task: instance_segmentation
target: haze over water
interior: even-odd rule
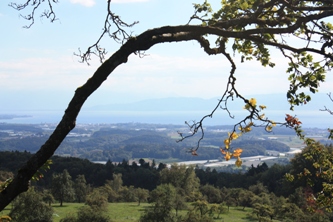
[[[198,121],[205,115],[209,114],[209,111],[205,112],[206,111],[92,111],[82,110],[77,119],[77,124],[100,123],[112,124],[119,123],[128,123],[132,122],[141,123],[166,124],[183,125],[185,121],[191,122],[193,120]],[[28,115],[30,117],[7,119],[0,119],[0,122],[11,123],[36,124],[47,123],[58,123],[61,119],[64,111],[60,110],[56,111],[52,110],[50,111],[19,111],[10,113],[6,112],[0,112],[0,114]],[[299,111],[297,117],[303,122],[303,127],[307,127],[311,128],[315,127],[320,128],[324,128],[333,127],[333,117],[323,112],[319,116],[317,111]],[[206,125],[233,125],[242,117],[246,114],[244,111],[237,111],[232,113],[235,115],[235,119],[231,119],[226,113],[219,112],[214,115],[213,118],[207,118],[205,122]],[[277,122],[281,121],[282,123],[285,115],[285,111],[273,111],[267,112],[267,116],[271,119]]]

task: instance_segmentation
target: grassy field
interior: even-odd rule
[[[146,203],[141,203],[140,207],[137,203],[109,203],[107,215],[115,222],[131,222],[138,221],[145,208],[149,207],[151,205]],[[250,216],[252,211],[250,208],[245,208],[245,210],[237,207],[230,207],[230,211],[226,213],[220,215],[219,219],[215,219],[215,221],[224,222],[235,222],[258,221]],[[52,206],[54,210],[54,214],[53,219],[54,222],[59,222],[60,220],[68,215],[73,214],[75,215],[77,211],[80,207],[84,206],[84,204],[74,203],[66,203],[61,207],[57,204],[53,204]],[[0,216],[3,215],[8,215],[11,207],[7,207],[4,211],[0,212]],[[182,211],[178,214],[185,215],[187,211]],[[217,214],[214,216],[217,217]]]
[[[115,222],[129,222],[138,221],[145,208],[149,207],[151,205],[146,203],[141,203],[140,207],[137,203],[109,203],[107,215]],[[216,221],[234,222],[257,221],[257,220],[250,217],[252,211],[249,207],[244,210],[240,208],[234,207],[230,207],[230,211],[224,214],[221,214],[219,219],[216,219]],[[69,214],[75,214],[79,207],[83,206],[83,204],[73,203],[65,203],[63,207],[59,207],[58,205],[53,205],[55,213],[54,216],[54,222],[58,222]],[[183,211],[179,214],[186,214],[187,211]]]

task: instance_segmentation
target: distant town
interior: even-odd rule
[[[87,159],[94,162],[103,163],[110,159],[115,162],[125,159],[134,161],[144,157],[148,161],[154,159],[160,162],[170,164],[175,162],[187,165],[195,165],[202,168],[214,168],[218,170],[222,170],[226,167],[234,167],[235,159],[225,161],[217,148],[223,145],[223,141],[227,134],[230,130],[232,126],[209,126],[205,128],[205,132],[206,138],[202,142],[198,151],[198,156],[194,157],[188,153],[188,150],[195,145],[197,141],[196,137],[177,143],[179,136],[176,132],[188,132],[187,125],[155,124],[129,123],[123,123],[121,124],[78,124],[74,130],[70,132],[66,139],[58,149],[55,155],[77,157]],[[242,157],[243,162],[242,167],[247,168],[253,165],[255,166],[263,162],[270,164],[277,163],[288,163],[295,153],[299,153],[304,146],[303,142],[297,138],[293,130],[283,127],[278,127],[271,133],[266,132],[264,128],[253,128],[253,132],[246,134],[233,144],[240,147],[244,150]],[[55,128],[57,124],[18,124],[0,123],[0,151],[11,150],[36,152],[45,141]],[[327,137],[328,133],[326,129],[312,128],[304,129],[307,136],[323,143],[328,143]]]

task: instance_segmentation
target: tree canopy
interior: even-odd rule
[[[266,105],[257,103],[256,98],[245,98],[239,91],[237,87],[236,69],[238,61],[234,60],[233,54],[239,54],[243,63],[249,60],[256,60],[263,66],[274,67],[275,62],[271,55],[271,49],[275,48],[279,50],[281,54],[289,60],[287,73],[290,84],[289,89],[286,94],[292,110],[294,106],[308,103],[312,98],[307,92],[315,93],[318,89],[321,82],[325,81],[325,73],[332,68],[332,33],[333,25],[328,22],[328,18],[333,15],[333,4],[330,0],[318,1],[278,0],[222,0],[220,8],[213,10],[208,1],[201,4],[194,4],[194,13],[189,19],[188,23],[175,26],[165,26],[147,30],[136,36],[131,35],[130,28],[137,23],[127,23],[111,11],[111,0],[107,0],[107,13],[102,34],[98,40],[84,52],[77,53],[84,62],[89,62],[92,55],[97,55],[102,63],[92,76],[85,84],[77,88],[62,118],[53,133],[40,149],[19,171],[13,180],[0,192],[0,210],[10,203],[17,195],[27,190],[31,179],[53,154],[67,135],[75,126],[77,117],[82,106],[91,94],[96,91],[112,72],[122,64],[127,62],[129,55],[134,54],[141,56],[154,45],[171,42],[196,41],[208,55],[222,55],[230,65],[230,69],[227,73],[223,92],[215,108],[207,115],[197,122],[187,123],[190,129],[191,134],[178,133],[181,137],[180,141],[196,134],[202,133],[197,146],[188,151],[196,156],[201,140],[204,136],[204,120],[213,116],[216,110],[222,108],[230,117],[234,117],[227,106],[234,100],[242,100],[248,113],[241,121],[235,123],[224,143],[220,150],[227,160],[233,157],[237,158],[237,165],[241,164],[240,156],[242,149],[232,149],[231,142],[242,134],[250,131],[253,126],[263,126],[269,132],[277,123],[295,129],[299,137],[304,137],[301,128],[301,121],[291,115],[286,116],[286,122],[278,123],[263,114]],[[49,8],[40,15],[54,21],[57,17],[53,7],[58,1],[29,0],[22,4],[13,3],[9,5],[17,10],[28,9],[32,12],[24,17],[31,22],[27,27],[33,25],[36,11],[41,4],[45,4]],[[100,46],[100,41],[104,36],[108,36],[121,43],[121,47],[106,59],[106,50]]]

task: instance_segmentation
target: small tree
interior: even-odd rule
[[[137,201],[136,192],[134,186],[128,186],[130,187],[122,186],[120,190],[119,189],[119,193],[121,197],[121,201],[126,202],[135,202]]]
[[[217,212],[218,214],[217,219],[219,219],[221,214],[226,213],[226,210],[223,204],[219,204],[217,208]]]
[[[213,218],[214,212],[218,211],[218,206],[214,204],[210,206],[206,200],[198,200],[193,203],[192,202],[193,209],[189,211],[185,218],[181,221],[188,222],[213,222],[214,220]]]
[[[269,193],[268,188],[267,190],[267,186],[266,188],[262,183],[258,182],[257,184],[253,185],[252,184],[249,188],[249,191],[253,192],[254,194],[258,195],[262,193]]]
[[[113,180],[111,182],[110,180],[110,185],[114,191],[118,192],[121,188],[123,184],[122,178],[122,174],[118,173],[120,174],[115,174],[114,172],[113,176]]]
[[[137,199],[139,207],[140,205],[140,203],[144,201],[148,201],[147,200],[149,196],[149,191],[145,189],[139,188],[138,187],[135,191],[135,195]]]
[[[194,210],[197,211],[201,212],[200,213],[200,217],[202,217],[209,212],[209,205],[207,201],[203,200],[198,200],[195,202],[191,204],[194,206]]]
[[[100,193],[98,189],[94,189],[94,190],[86,199],[86,204],[96,211],[106,211],[107,209],[108,204],[107,197],[101,193]]]
[[[107,197],[108,202],[116,202],[120,199],[120,195],[115,191],[112,188],[108,182],[103,186],[98,188],[100,193],[104,195],[106,197]]]
[[[200,190],[203,195],[207,200],[210,203],[221,203],[222,201],[221,191],[217,188],[211,185],[207,184],[203,186],[201,186]]]
[[[76,200],[80,203],[82,202],[80,201],[85,201],[86,196],[88,192],[88,188],[85,177],[84,175],[78,175],[76,179],[75,178],[74,188]]]
[[[72,199],[74,195],[73,182],[70,175],[66,169],[60,174],[53,174],[52,180],[52,184],[51,191],[56,200],[57,200],[60,202],[60,206],[63,206],[63,202],[66,200],[70,200]]]
[[[51,204],[55,202],[55,200],[53,196],[50,192],[51,191],[47,190],[43,192],[42,196],[43,196],[42,198],[45,203],[48,203],[49,206],[51,206]]]
[[[255,195],[254,193],[248,190],[244,190],[246,189],[240,191],[239,205],[243,207],[243,211],[245,208],[246,207],[251,207],[252,205],[253,199]]]
[[[256,203],[254,204],[253,205],[253,209],[252,213],[256,215],[259,221],[270,221],[272,216],[274,212],[274,211],[271,206],[270,206],[266,204]]]
[[[38,193],[32,188],[31,188],[27,191],[29,192],[24,193],[17,197],[13,203],[13,207],[11,211],[9,216],[14,220],[12,221],[25,222],[52,222],[52,216],[53,212],[52,208],[42,201],[42,195]]]
[[[186,198],[178,192],[177,191],[174,201],[174,208],[176,212],[176,216],[178,216],[178,211],[181,210],[187,209]]]
[[[231,206],[235,206],[235,200],[233,198],[227,197],[225,201],[225,203],[227,207],[227,211],[229,212]]]
[[[190,167],[186,167],[185,165],[181,165],[173,164],[170,169],[166,168],[161,171],[160,174],[160,180],[162,184],[165,183],[165,184],[169,183],[172,184],[176,189],[177,187],[177,192],[181,194],[189,201],[194,201],[195,199],[195,194],[198,190],[199,192],[200,181],[198,177],[197,177],[195,173],[194,168]]]
[[[146,209],[144,213],[140,218],[140,222],[158,222],[156,221],[165,222],[171,222],[175,221],[175,215],[171,212],[174,207],[174,203],[176,195],[176,190],[174,186],[170,184],[161,184],[163,185],[159,185],[156,189],[151,192],[151,198],[155,205],[151,208]]]

